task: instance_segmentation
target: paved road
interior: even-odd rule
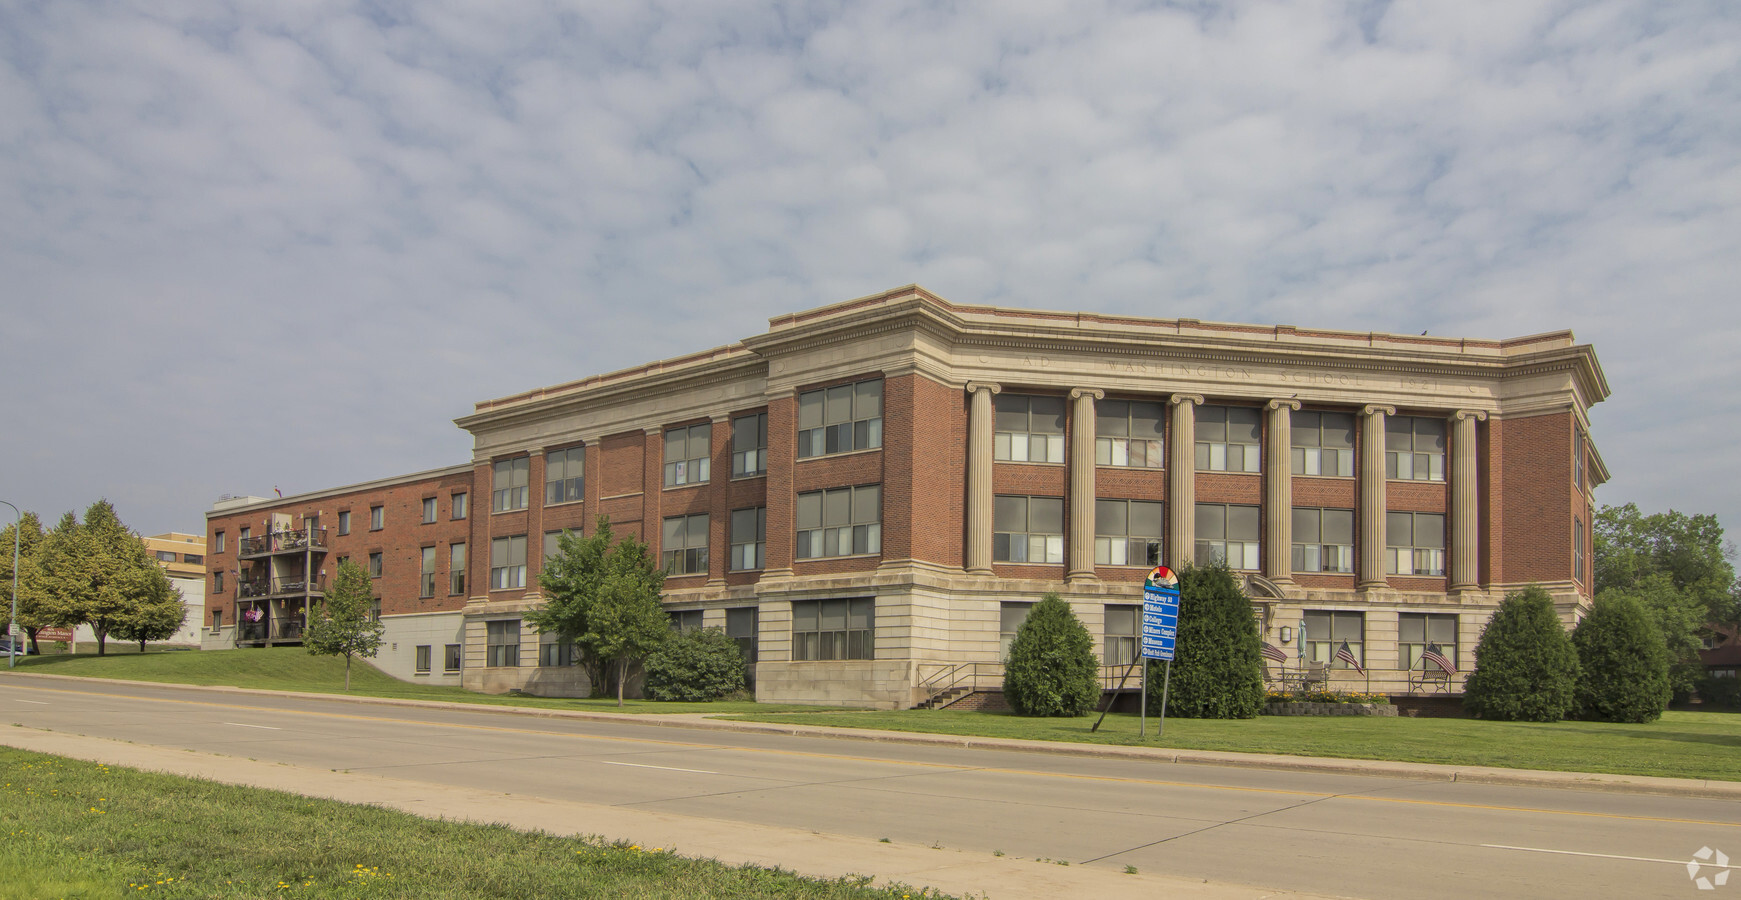
[[[715,731],[438,708],[366,705],[317,697],[217,693],[185,688],[5,679],[0,682],[0,722],[307,767],[365,772],[419,783],[525,794],[555,799],[990,853],[1231,883],[1354,897],[1627,897],[1741,894],[1741,876],[1713,892],[1698,892],[1688,876],[1685,862],[1704,846],[1725,851],[1741,866],[1741,804],[1730,801],[1222,767]]]

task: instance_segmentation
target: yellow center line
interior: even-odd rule
[[[615,742],[649,744],[699,750],[726,750],[746,753],[878,764],[903,767],[1125,784],[1304,797],[1334,800],[1400,804],[1442,808],[1737,828],[1741,828],[1741,822],[1733,822],[1530,807],[1507,806],[1446,801],[1213,784],[1166,780],[888,759],[775,748],[735,747],[718,743],[623,737],[501,726],[438,722],[416,719],[231,704],[158,697],[140,697],[96,691],[9,685],[27,689],[58,693],[269,713],[465,730]],[[625,715],[623,724],[635,724],[632,718]],[[597,724],[599,720],[570,720]]]

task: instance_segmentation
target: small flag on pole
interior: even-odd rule
[[[1333,655],[1335,659],[1344,663],[1364,675],[1365,671],[1351,649],[1347,641],[1342,641]]]
[[[1443,654],[1439,644],[1428,644],[1422,655],[1423,662],[1435,665],[1447,674],[1453,675],[1457,673],[1456,665]]]
[[[282,490],[275,486],[274,490],[278,497],[282,499]]]
[[[1287,658],[1284,652],[1279,648],[1267,642],[1262,642],[1261,656],[1265,659],[1279,663],[1285,663]]]

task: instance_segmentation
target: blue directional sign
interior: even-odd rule
[[[1157,568],[1145,583],[1142,613],[1142,633],[1141,656],[1146,659],[1173,660],[1177,636],[1180,593],[1177,579],[1170,570],[1163,566]]]

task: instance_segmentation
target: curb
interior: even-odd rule
[[[1142,760],[1183,765],[1201,765],[1332,774],[1390,777],[1399,779],[1584,790],[1711,799],[1741,799],[1741,782],[1649,776],[1557,771],[1289,755],[1084,744],[809,725],[752,722],[715,718],[706,713],[647,714],[545,709],[454,702],[356,696],[74,676],[10,671],[5,676],[91,684],[100,683],[287,698],[308,697],[366,705],[452,710],[570,720],[644,724],[707,731],[773,734],[874,742],[997,750],[1090,758]]]

